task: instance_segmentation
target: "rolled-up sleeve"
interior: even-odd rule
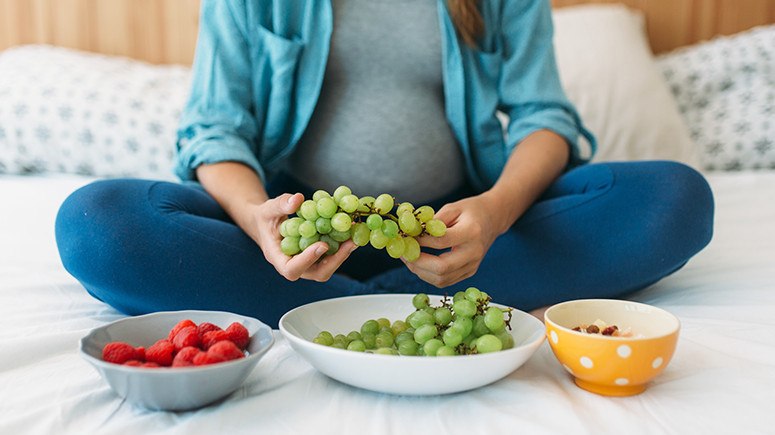
[[[546,129],[555,132],[566,140],[570,147],[571,154],[569,168],[589,161],[596,148],[596,141],[590,132],[584,127],[576,110],[567,98],[562,88],[556,64],[553,45],[553,27],[549,0],[529,0],[520,2],[521,8],[507,1],[509,7],[504,6],[501,23],[503,39],[503,67],[499,81],[502,109],[509,117],[507,148],[509,154],[527,136],[536,131]],[[582,153],[579,135],[583,136],[589,144],[589,151]]]
[[[240,162],[252,168],[264,180],[264,172],[256,156],[258,127],[252,106],[253,101],[250,50],[246,33],[244,1],[204,0],[201,5],[199,34],[192,74],[191,94],[181,117],[177,136],[175,173],[182,180],[196,180],[195,169],[200,165],[228,161]]]

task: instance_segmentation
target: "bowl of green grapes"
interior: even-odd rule
[[[377,392],[401,395],[434,395],[454,393],[482,387],[506,377],[525,363],[545,340],[544,325],[535,317],[525,312],[493,302],[486,292],[470,287],[451,296],[416,294],[386,294],[354,296],[323,300],[298,307],[286,313],[279,322],[279,329],[290,345],[320,372],[345,384]]]

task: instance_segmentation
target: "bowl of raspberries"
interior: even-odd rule
[[[239,388],[274,342],[271,328],[256,319],[231,313],[211,311],[173,311],[125,318],[94,329],[80,340],[80,354],[92,364],[115,392],[128,401],[145,408],[155,410],[178,411],[200,408],[227,396]]]

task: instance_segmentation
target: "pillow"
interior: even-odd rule
[[[98,176],[128,176],[167,179],[173,179],[172,164],[178,118],[189,92],[190,74],[188,68],[173,66],[155,66],[123,58],[99,55],[46,46],[23,46],[0,52],[0,173],[23,174],[28,173],[59,172]]]
[[[644,16],[621,5],[584,5],[557,9],[553,13],[555,28],[555,48],[560,77],[569,98],[575,105],[584,123],[595,135],[598,141],[598,150],[592,161],[663,159],[680,161],[699,168],[698,152],[691,138],[668,87],[657,66],[650,50],[644,27]]]
[[[720,37],[711,41],[687,47],[659,57],[658,63],[676,99],[693,138],[700,148],[703,167],[709,170],[775,169],[775,24],[757,28],[728,37]]]

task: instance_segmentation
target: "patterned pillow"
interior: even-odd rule
[[[775,24],[757,28],[729,37],[721,37],[708,42],[688,47],[659,57],[658,62],[669,84],[694,140],[700,147],[704,167],[709,170],[775,169]]]
[[[23,46],[0,52],[0,173],[22,174],[48,172],[59,172],[98,176],[126,176],[173,179],[172,166],[177,120],[187,97],[191,74],[187,68],[175,66],[155,66],[123,58],[105,56],[46,46]]]

